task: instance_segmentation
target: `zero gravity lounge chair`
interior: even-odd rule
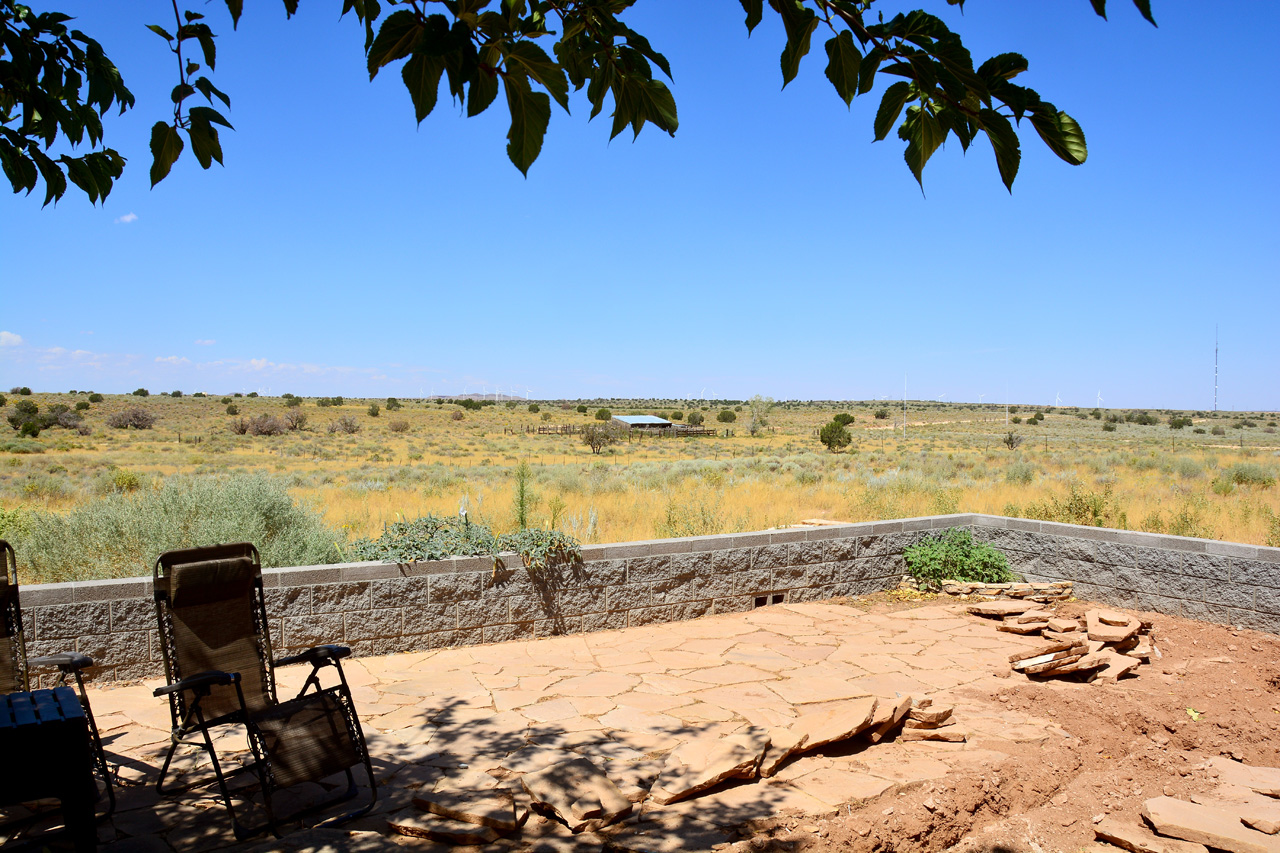
[[[102,779],[108,802],[106,810],[98,819],[110,816],[115,807],[115,795],[102,744],[84,686],[82,671],[95,664],[90,656],[75,652],[65,652],[31,658],[27,658],[15,552],[8,542],[0,540],[0,559],[4,564],[0,577],[0,694],[32,691],[33,670],[41,668],[57,668],[59,673],[53,686],[66,686],[69,678],[74,681],[87,724],[94,770]]]
[[[167,684],[153,692],[169,699],[172,723],[172,742],[156,785],[165,794],[164,782],[177,747],[186,741],[206,751],[238,839],[267,830],[277,833],[271,796],[278,790],[345,772],[346,790],[315,808],[353,798],[358,791],[352,769],[362,765],[367,773],[371,801],[363,807],[328,821],[334,824],[369,812],[377,798],[376,784],[365,741],[340,661],[351,651],[339,645],[323,645],[277,660],[273,660],[258,551],[251,543],[239,543],[165,552],[154,567],[154,596]],[[260,780],[267,825],[249,831],[238,822],[210,729],[228,723],[245,725],[253,760],[250,767]],[[306,663],[312,668],[298,696],[279,702],[274,667]],[[330,667],[336,671],[337,685],[321,687],[319,674]]]

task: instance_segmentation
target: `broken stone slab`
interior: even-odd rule
[[[798,736],[806,736],[806,742],[803,751],[808,752],[829,744],[853,737],[870,727],[878,705],[877,697],[858,697],[824,710],[811,712],[800,716],[790,728]]]
[[[1029,610],[1021,614],[1010,615],[1005,617],[1004,622],[1019,624],[1026,623],[1048,623],[1052,617],[1051,611],[1043,610]]]
[[[1077,659],[1085,654],[1085,645],[1073,645],[1068,648],[1019,660],[1012,663],[1013,671],[1038,672],[1044,669],[1067,663],[1072,657]]]
[[[913,708],[908,714],[908,720],[919,723],[939,724],[951,717],[955,708],[949,704],[940,706],[932,706],[925,708]]]
[[[873,743],[878,743],[902,724],[913,705],[913,698],[908,695],[899,698],[896,704],[878,703],[868,730],[868,738]]]
[[[519,823],[514,798],[510,792],[505,790],[478,791],[474,792],[445,790],[429,793],[413,798],[414,805],[423,811],[445,818],[481,826],[486,826],[506,832],[517,830]]]
[[[904,721],[904,731],[909,730],[934,730],[955,725],[957,721],[953,718],[949,717],[937,722],[925,722],[916,720],[909,718]]]
[[[1054,668],[1053,673],[1062,675],[1095,670],[1108,665],[1108,657],[1102,653],[1092,652],[1085,655],[1073,663]]]
[[[480,845],[492,843],[500,837],[492,827],[484,826],[432,816],[397,815],[388,819],[388,826],[394,834],[423,838],[450,844],[463,845]]]
[[[1050,675],[1055,674],[1064,668],[1072,665],[1080,661],[1085,656],[1082,652],[1076,654],[1067,656],[1039,664],[1025,667],[1022,671],[1028,675]]]
[[[1017,623],[1006,620],[997,627],[997,631],[1002,632],[1026,635],[1041,633],[1047,624],[1045,621],[1040,621],[1025,623]]]
[[[1097,620],[1104,624],[1117,627],[1126,627],[1131,619],[1128,615],[1114,611],[1102,609],[1094,610]]]
[[[1234,814],[1210,807],[1163,796],[1145,801],[1141,811],[1142,816],[1159,834],[1197,843],[1233,853],[1280,853],[1280,839],[1245,827]]]
[[[778,728],[770,731],[770,745],[760,766],[760,776],[768,778],[773,776],[784,762],[793,755],[801,751],[807,743],[808,735],[803,733],[797,733],[788,728]]]
[[[967,733],[942,729],[904,729],[899,737],[900,741],[934,741],[960,743],[967,742]]]
[[[1066,633],[1067,632],[1075,632],[1080,630],[1081,626],[1078,620],[1059,617],[1054,617],[1049,620],[1048,628],[1053,631]]]
[[[550,810],[562,819],[574,833],[600,828],[630,814],[634,805],[608,777],[604,772],[588,759],[579,758],[553,765],[521,777],[520,782],[534,804]],[[600,805],[600,816],[592,818],[575,818],[573,814],[575,804],[582,806],[591,801],[598,801]]]
[[[1085,613],[1087,630],[1089,639],[1106,643],[1122,643],[1135,636],[1142,627],[1142,623],[1137,619],[1126,617],[1126,622],[1119,626],[1105,622],[1101,619],[1100,614],[1108,611],[1090,610]]]
[[[1094,677],[1094,683],[1104,683],[1118,681],[1121,677],[1130,673],[1141,665],[1141,661],[1109,650],[1105,650],[1097,653],[1105,657],[1106,663],[1105,668],[1098,670]]]
[[[750,726],[747,730],[714,740],[706,739],[679,745],[669,756],[650,793],[650,798],[660,804],[665,805],[690,797],[732,778],[755,778],[759,773],[761,763],[770,743],[768,731]]]
[[[1025,659],[1039,657],[1044,655],[1067,651],[1075,647],[1078,643],[1071,641],[1061,641],[1041,645],[1035,648],[1021,650],[1010,655],[1008,659],[1011,664]]]
[[[1245,825],[1269,835],[1276,835],[1280,830],[1280,800],[1258,794],[1249,788],[1232,785],[1223,785],[1209,794],[1191,794],[1192,802],[1220,809],[1237,815]]]
[[[1133,853],[1208,853],[1207,848],[1202,844],[1157,836],[1146,827],[1134,821],[1123,820],[1113,817],[1106,817],[1094,827],[1096,838]]]
[[[1038,603],[1021,600],[1003,600],[976,603],[966,607],[967,612],[978,616],[995,617],[1002,617],[1014,614],[1020,614],[1030,610],[1036,610],[1041,609]]]
[[[1046,639],[1058,642],[1065,642],[1082,643],[1087,641],[1087,633],[1082,630],[1077,630],[1063,632],[1045,628],[1042,632],[1042,636]]]
[[[1210,766],[1218,772],[1219,783],[1247,788],[1269,797],[1280,797],[1280,768],[1258,767],[1245,764],[1220,756],[1210,759]]]

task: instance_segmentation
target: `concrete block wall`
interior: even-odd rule
[[[746,611],[764,603],[813,601],[864,594],[895,586],[904,572],[902,550],[933,530],[955,526],[968,517],[944,517],[592,546],[584,546],[582,566],[537,579],[524,569],[516,555],[505,555],[505,568],[496,571],[490,557],[463,557],[411,564],[359,563],[263,570],[274,650],[278,655],[322,643],[342,643],[361,656],[443,648],[685,620],[708,614]],[[163,673],[149,578],[23,586],[22,603],[30,656],[66,650],[83,651],[95,658],[98,679],[135,680]]]
[[[1120,607],[1177,615],[1213,623],[1251,628],[1280,634],[1280,549],[1209,540],[989,516],[975,515],[970,522],[976,538],[994,545],[1007,555],[1013,570],[1033,582],[1073,580],[1075,597]]]
[[[577,570],[533,578],[512,554],[498,572],[490,558],[463,557],[411,564],[359,563],[263,570],[274,647],[277,655],[321,643],[342,643],[361,656],[433,649],[678,621],[708,614],[746,611],[763,602],[802,602],[865,594],[896,586],[904,573],[903,550],[926,536],[952,527],[966,527],[1007,554],[1014,570],[1032,581],[1072,580],[1078,598],[1280,633],[1280,549],[971,514],[583,547],[584,562]],[[97,679],[130,680],[158,676],[162,671],[149,577],[22,587],[22,606],[30,656],[72,649],[92,655]]]

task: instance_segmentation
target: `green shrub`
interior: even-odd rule
[[[285,404],[287,408],[292,408],[301,406],[303,401],[302,398],[291,395],[285,396]]]
[[[1115,423],[1109,421],[1102,424],[1102,430],[1105,432],[1115,432],[1117,428]]]
[[[145,409],[139,407],[135,407],[115,413],[108,417],[106,422],[108,426],[120,429],[126,429],[131,427],[138,430],[148,429],[152,428],[156,420],[156,416]]]
[[[1023,420],[1021,416],[1015,415],[1011,418],[1011,422],[1015,424],[1022,424]]]
[[[78,401],[75,405],[75,411],[84,411],[90,409],[90,404],[85,401]]]
[[[852,437],[844,423],[837,420],[833,420],[821,428],[819,436],[821,442],[832,452],[837,452],[849,446],[852,442]]]
[[[724,423],[734,423],[737,419],[737,415],[733,410],[725,408],[721,410],[717,415],[717,421]]]
[[[687,423],[689,426],[698,427],[704,423],[705,419],[704,415],[698,411],[691,411],[687,417]]]
[[[183,392],[179,390],[174,391],[169,394],[173,398],[180,398],[183,396]]]
[[[832,420],[846,426],[855,421],[855,417],[851,414],[847,413],[837,413]]]
[[[1226,433],[1225,428],[1219,425],[1214,425],[1210,430],[1210,434],[1217,436],[1224,436]]]
[[[398,411],[403,407],[399,400],[394,397],[387,397],[385,408],[389,411]]]
[[[1022,515],[1028,518],[1078,525],[1127,529],[1128,525],[1127,515],[1114,498],[1110,484],[1104,487],[1101,493],[1087,491],[1072,483],[1065,498],[1051,497],[1043,503],[1032,503],[1025,508]]]
[[[0,452],[15,454],[39,454],[45,452],[45,446],[38,442],[23,438],[0,442]]]
[[[1197,427],[1193,429],[1193,433],[1202,435],[1206,433],[1205,429]]]
[[[1223,473],[1233,484],[1242,485],[1257,486],[1263,488],[1269,488],[1275,484],[1276,478],[1272,471],[1256,463],[1237,463]]]
[[[220,404],[225,405],[229,404],[233,401],[231,397],[222,397],[219,401]]]
[[[1180,430],[1193,424],[1192,418],[1170,416],[1168,423],[1170,429],[1176,430]]]
[[[874,413],[874,418],[878,420],[884,420],[889,418],[889,412],[887,408],[878,408]]]
[[[327,527],[317,512],[295,504],[282,483],[260,476],[170,478],[162,488],[107,496],[80,505],[66,513],[32,512],[27,531],[14,543],[31,583],[150,575],[153,562],[164,551],[222,542],[251,541],[259,548],[265,566],[296,566],[336,562],[340,557],[335,545],[341,534]]]
[[[1018,460],[1011,463],[1005,471],[1005,478],[1007,482],[1024,485],[1030,484],[1034,479],[1038,471],[1037,467],[1028,461]]]
[[[21,396],[29,396],[33,393],[30,387],[24,386],[12,388],[10,393]]]
[[[196,392],[191,395],[196,398],[203,398],[207,397],[207,394],[203,392]]]
[[[410,426],[408,420],[397,420],[390,422],[389,427],[390,431],[397,433],[404,433],[408,432]]]
[[[147,389],[143,388],[139,388],[132,392],[133,396],[143,397],[147,397],[151,394]]]
[[[378,539],[358,539],[344,550],[346,558],[356,560],[377,560],[398,563],[444,559],[453,556],[496,556],[503,552],[516,552],[527,567],[539,569],[555,563],[581,561],[580,546],[576,541],[559,531],[532,528],[497,537],[484,525],[470,522],[466,517],[440,517],[429,514],[413,520],[390,523]]]
[[[675,410],[670,413],[669,419],[672,421],[682,421],[684,417],[684,413],[679,410]]]
[[[594,415],[595,420],[602,421],[610,421],[612,418],[612,414],[610,410],[606,408],[599,408]]]
[[[581,414],[584,414],[588,412],[588,408],[585,404],[580,404],[576,407],[576,411]]]
[[[367,412],[368,416],[374,418],[379,417],[380,413],[380,407],[376,404],[371,404],[368,408]]]
[[[258,392],[254,391],[256,392],[249,392],[246,397],[252,398],[256,398],[259,396]]]
[[[239,407],[234,404],[228,404],[225,410],[226,414],[234,416],[240,413]]]
[[[536,403],[531,403],[526,407],[530,413],[536,413],[540,412],[540,406]]]
[[[1003,553],[986,543],[975,542],[969,529],[956,528],[947,531],[940,536],[932,536],[917,544],[904,549],[903,556],[911,576],[925,588],[940,588],[943,580],[956,580],[987,583],[1001,583],[1014,581],[1014,576]]]

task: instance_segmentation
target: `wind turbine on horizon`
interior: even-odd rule
[[[1097,392],[1096,405],[1100,408],[1103,401],[1100,390]]]
[[[1054,402],[1055,407],[1060,406],[1061,404],[1060,392],[1055,394],[1055,404]]]

